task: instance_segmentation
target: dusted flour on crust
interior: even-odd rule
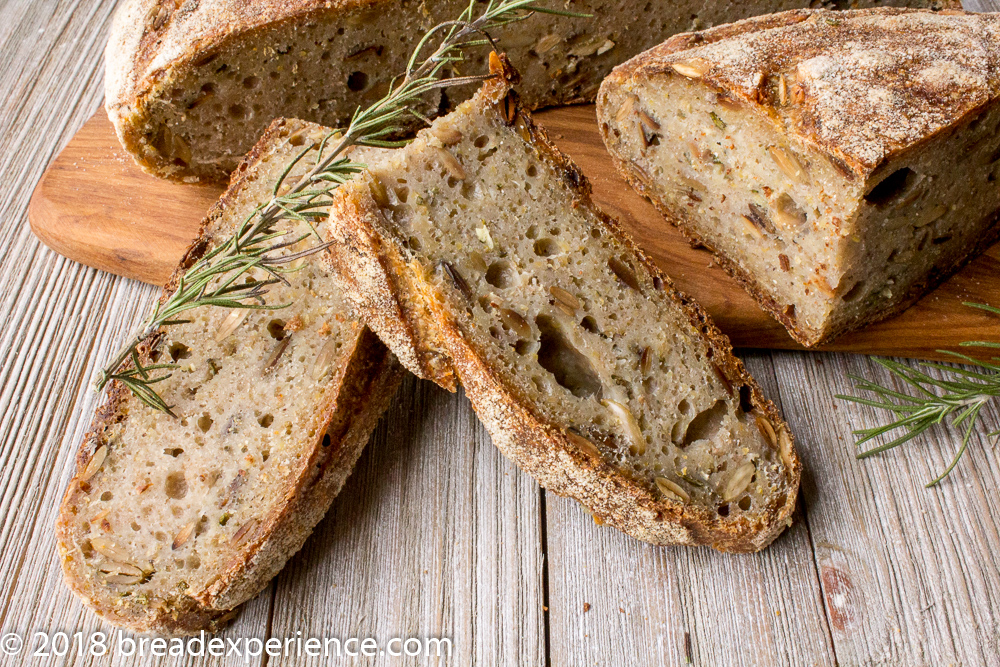
[[[1000,190],[995,184],[1000,171],[1000,18],[992,14],[882,9],[843,12],[793,11],[675,37],[620,66],[603,82],[597,105],[602,136],[621,173],[690,237],[714,250],[720,261],[801,344],[815,345],[904,309],[997,239]]]

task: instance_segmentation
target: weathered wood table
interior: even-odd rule
[[[851,430],[877,423],[874,411],[838,402],[832,395],[850,391],[849,372],[888,382],[890,378],[865,356],[750,352],[743,356],[797,433],[806,470],[796,523],[772,547],[755,556],[726,556],[706,550],[650,547],[596,524],[578,505],[545,492],[498,453],[462,395],[450,395],[428,384],[407,379],[340,498],[303,550],[260,597],[249,603],[225,637],[371,636],[383,643],[393,637],[450,637],[455,650],[444,664],[465,665],[767,665],[1000,665],[1000,533],[998,453],[984,435],[976,434],[962,463],[945,483],[930,491],[923,486],[948,464],[961,436],[944,427],[915,444],[864,462],[855,461]],[[115,3],[105,0],[9,0],[0,6],[0,277],[2,323],[0,342],[0,633],[72,632],[108,629],[63,587],[51,528],[77,445],[96,402],[87,381],[151,305],[157,290],[73,263],[48,250],[33,237],[24,219],[29,195],[48,161],[102,102],[103,45]],[[101,660],[72,654],[72,664],[106,664]],[[984,412],[985,423],[1000,424],[995,404]],[[9,664],[43,664],[25,652]],[[151,664],[118,656],[121,664]]]

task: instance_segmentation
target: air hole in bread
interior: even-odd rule
[[[537,355],[539,364],[553,375],[557,383],[579,398],[585,398],[599,394],[602,388],[601,380],[587,356],[577,350],[562,331],[557,321],[547,315],[539,315],[535,321],[540,333],[540,345]]]
[[[276,340],[281,342],[285,337],[285,321],[278,319],[271,319],[267,325],[267,330],[270,336]]]
[[[168,455],[175,458],[184,452],[183,448],[177,447],[173,447],[171,448],[166,448],[163,450],[165,455]]]
[[[175,363],[179,360],[189,358],[191,354],[190,348],[181,342],[174,342],[169,346],[168,351],[173,362]]]
[[[558,255],[561,250],[557,242],[549,238],[541,238],[534,242],[534,253],[541,257],[550,257]]]
[[[113,499],[113,494],[110,492],[104,492],[100,497],[101,501],[105,501],[105,502],[109,501]]]
[[[742,385],[739,389],[740,408],[743,413],[751,413],[754,409],[754,405],[752,399],[752,391],[750,387],[746,385]]]
[[[507,260],[497,260],[489,265],[486,274],[486,281],[491,285],[499,289],[506,289],[516,284],[517,280],[517,275],[514,269]]]
[[[699,440],[712,440],[717,434],[728,411],[725,401],[719,399],[709,408],[701,412],[691,421],[686,430],[683,440],[679,443],[681,447],[686,447]]]
[[[864,197],[868,203],[878,207],[884,207],[903,195],[917,179],[917,175],[910,169],[905,167],[892,173],[871,189]]]
[[[351,75],[347,77],[347,87],[357,93],[368,87],[368,75],[363,72],[351,72]]]
[[[601,335],[601,331],[594,317],[588,315],[583,318],[580,323],[580,326],[589,332],[597,335]]]
[[[843,295],[842,300],[846,302],[850,302],[855,300],[865,292],[865,281],[858,281]]]
[[[273,424],[274,418],[272,414],[265,414],[258,418],[258,422],[261,427],[268,428]]]
[[[201,416],[198,420],[197,424],[202,433],[206,433],[210,429],[214,422],[214,420],[206,413]]]
[[[187,495],[188,489],[188,485],[183,472],[176,472],[167,475],[164,485],[164,492],[167,497],[173,499],[182,499]]]

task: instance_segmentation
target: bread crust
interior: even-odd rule
[[[803,9],[752,18],[696,33],[682,33],[616,67],[601,87],[628,87],[631,82],[680,75],[672,65],[699,58],[707,68],[698,80],[741,102],[748,109],[777,124],[787,136],[818,151],[837,163],[847,177],[866,181],[879,166],[927,142],[970,115],[977,113],[1000,93],[1000,16],[950,9],[937,12],[916,9],[882,8],[843,12]],[[856,52],[858,40],[882,49],[883,61],[862,62],[852,69],[836,67],[838,62]],[[787,82],[796,101],[782,105],[770,75],[792,71],[796,80]],[[892,96],[851,97],[858,84],[876,91],[876,79],[879,87],[894,91]],[[962,43],[964,48],[945,48],[948,43]],[[871,82],[861,65],[870,67]]]
[[[282,490],[281,499],[245,541],[238,552],[199,594],[164,593],[170,604],[110,606],[91,581],[78,579],[69,563],[73,556],[73,505],[84,490],[82,476],[95,451],[103,445],[122,447],[108,441],[108,429],[126,418],[130,409],[142,409],[126,387],[117,381],[109,383],[106,400],[101,404],[77,453],[75,471],[63,499],[56,525],[57,544],[67,585],[91,610],[115,624],[137,631],[174,635],[192,634],[201,630],[216,632],[235,616],[235,608],[261,591],[305,541],[341,489],[402,378],[402,367],[372,332],[359,323],[354,339],[345,342],[353,351],[329,382],[335,390],[327,391],[309,421],[316,434],[310,443],[294,484]],[[254,166],[276,140],[289,133],[285,126],[302,127],[303,122],[276,120],[234,174],[231,185],[203,222],[199,238],[192,244],[165,287],[160,302],[170,297],[184,271],[202,257],[209,248],[209,240],[214,221],[236,200]],[[138,352],[145,363],[162,338],[162,332],[149,336],[140,346]]]
[[[124,0],[115,18],[106,52],[107,73],[105,85],[106,108],[122,144],[145,170],[160,177],[183,179],[221,179],[221,170],[204,169],[197,171],[175,164],[149,142],[148,133],[157,131],[151,120],[159,106],[170,104],[172,88],[185,73],[230,45],[256,45],[267,31],[284,24],[305,25],[317,21],[351,20],[348,15],[374,6],[386,13],[412,12],[425,18],[444,19],[433,4],[408,5],[396,0],[268,0],[260,3],[235,0]],[[590,52],[599,48],[596,42],[580,59],[557,63],[550,73],[540,67],[533,71],[539,86],[548,87],[550,78],[561,82],[538,100],[532,99],[532,105],[591,102],[600,79],[613,62],[605,59],[599,69],[572,76],[577,64],[591,58],[613,58]],[[710,23],[731,20],[748,13],[738,3],[709,3],[705,10]],[[959,6],[958,0],[893,0],[909,4]],[[628,53],[634,53],[666,36],[659,34],[631,43]],[[687,21],[675,16],[670,18],[671,33],[686,27]],[[675,1],[678,16],[698,5]],[[563,38],[580,42],[580,35],[575,28]],[[618,28],[607,25],[609,19],[605,16],[598,33]],[[570,29],[557,22],[552,30],[558,35]],[[782,5],[806,4],[806,0],[785,0]],[[535,23],[549,19],[534,17]],[[547,34],[541,30],[534,40]],[[586,45],[577,43],[571,51]]]
[[[791,142],[801,143],[825,155],[847,179],[864,184],[950,129],[982,113],[1000,97],[1000,78],[995,73],[1000,65],[1000,18],[994,15],[973,14],[954,9],[935,12],[908,9],[884,8],[833,13],[827,10],[796,10],[750,19],[696,33],[683,33],[615,68],[602,85],[602,91],[614,88],[626,90],[635,82],[680,75],[672,64],[698,58],[714,64],[698,79],[722,95],[739,100],[745,109],[775,123]],[[902,312],[1000,238],[1000,214],[991,214],[986,232],[975,248],[966,254],[945,257],[925,278],[912,285],[901,301],[862,322],[848,321],[826,331],[809,331],[799,326],[793,313],[774,300],[759,281],[696,232],[687,211],[673,209],[657,197],[655,186],[643,169],[611,152],[611,158],[618,172],[694,245],[711,250],[718,264],[803,346],[814,347],[867,324],[881,321]],[[781,105],[768,74],[789,71],[797,63],[825,58],[842,59],[850,39],[870,39],[880,35],[882,44],[896,49],[891,57],[937,64],[952,63],[961,71],[972,74],[969,85],[950,92],[934,81],[903,85],[908,70],[902,63],[883,83],[898,94],[890,104],[869,108],[843,103],[852,73],[835,72],[831,80],[807,77],[797,82],[799,102]],[[957,49],[935,49],[933,40],[906,28],[906,20],[916,18],[941,25],[941,31],[969,42],[971,54],[959,54]],[[906,113],[913,117],[896,132],[893,124]],[[608,96],[598,94],[598,117],[608,115],[602,104]],[[610,146],[609,127],[599,124],[604,142]],[[872,128],[887,128],[891,130],[872,132]],[[878,73],[889,68],[882,62]],[[831,88],[821,91],[821,82]]]
[[[767,521],[753,526],[749,520],[723,521],[713,509],[679,505],[656,498],[650,491],[630,481],[608,463],[592,461],[571,444],[563,429],[542,419],[512,391],[465,338],[441,295],[427,294],[432,288],[422,279],[424,268],[406,263],[391,239],[383,238],[371,221],[381,219],[381,210],[367,187],[358,187],[334,200],[330,257],[348,298],[363,312],[367,323],[401,359],[445,352],[452,372],[462,383],[468,397],[501,451],[551,491],[578,499],[600,521],[611,524],[638,539],[659,545],[707,545],[725,552],[755,552],[768,544],[790,524],[801,473],[801,461],[792,452],[788,492],[781,505],[770,509]],[[776,407],[764,397],[761,388],[732,353],[731,344],[696,302],[676,290],[671,280],[638,248],[617,221],[600,211],[592,202],[590,184],[575,164],[552,144],[544,130],[536,125],[510,89],[518,75],[504,58],[493,67],[497,77],[487,82],[470,104],[512,104],[519,131],[527,131],[543,159],[556,167],[576,194],[576,205],[593,209],[607,231],[632,251],[671,300],[678,305],[712,351],[709,355],[731,387],[748,386],[754,406],[776,425],[784,425]],[[403,337],[393,332],[432,329],[430,337]],[[392,291],[396,283],[423,283],[419,289]],[[372,299],[367,289],[376,283],[386,290],[378,299]],[[418,365],[411,369],[424,378],[439,382],[440,374],[421,373]],[[409,308],[398,307],[418,291],[422,297]],[[388,274],[402,271],[411,274],[400,278]]]

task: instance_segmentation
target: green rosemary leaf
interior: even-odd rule
[[[916,390],[916,394],[907,394],[856,376],[850,376],[858,390],[875,394],[878,399],[847,395],[836,395],[839,399],[887,411],[895,415],[895,419],[879,426],[854,431],[857,447],[896,430],[906,430],[903,434],[857,455],[861,459],[898,447],[916,438],[935,426],[949,420],[952,426],[964,429],[961,443],[949,466],[926,486],[936,486],[952,472],[965,452],[978,425],[982,409],[987,403],[1000,395],[1000,363],[986,362],[955,351],[938,350],[974,368],[959,368],[939,363],[922,363],[921,367],[938,371],[946,376],[940,378],[892,360],[878,359],[873,360],[886,369],[896,378]],[[997,342],[971,341],[960,344],[965,347],[1000,348]],[[1000,309],[983,304],[965,303],[964,305],[1000,315]],[[987,438],[1000,437],[1000,428],[987,434]]]
[[[973,308],[984,310],[991,313],[995,315],[1000,315],[1000,308],[984,304],[972,302],[963,302],[963,305]]]

